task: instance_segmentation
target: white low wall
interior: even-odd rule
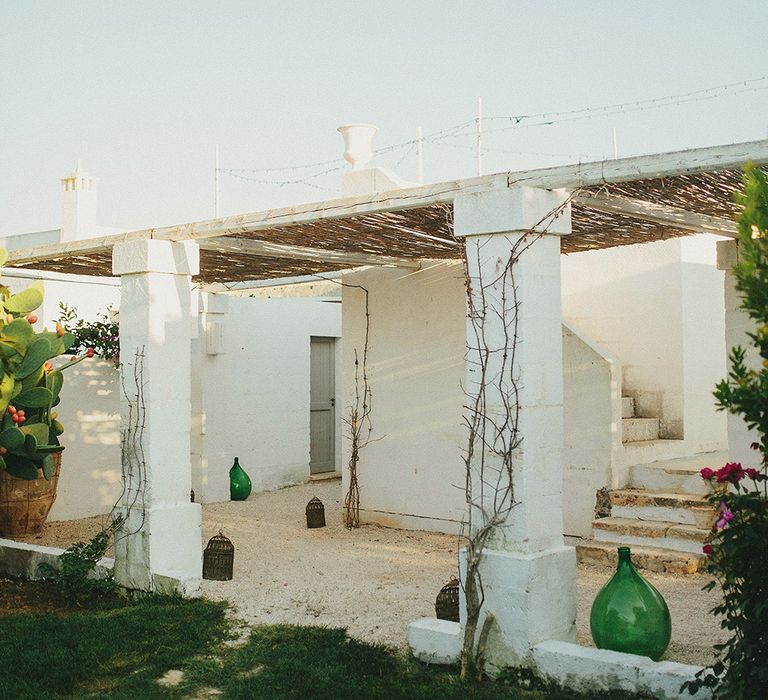
[[[260,299],[237,296],[211,295],[204,299],[199,338],[193,344],[193,426],[200,435],[193,440],[193,487],[200,502],[229,501],[229,471],[236,455],[252,481],[254,491],[268,490],[306,481],[309,477],[310,365],[310,341],[313,336],[340,338],[341,332],[340,305],[334,301],[294,298]],[[340,469],[341,415],[336,411],[336,470]],[[341,379],[337,368],[337,386]],[[337,359],[341,353],[337,342]]]

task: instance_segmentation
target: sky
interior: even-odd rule
[[[3,0],[0,4],[0,235],[59,227],[61,177],[71,172],[78,160],[99,180],[99,223],[133,229],[211,218],[214,213],[214,149],[220,149],[220,212],[224,215],[337,197],[344,148],[336,127],[353,121],[377,124],[375,148],[402,145],[377,155],[374,164],[392,168],[406,180],[416,180],[415,137],[419,126],[424,130],[424,181],[431,182],[476,175],[474,123],[478,96],[483,100],[483,173],[612,158],[615,127],[620,157],[761,139],[768,135],[768,3],[763,0],[634,1],[460,0],[193,1],[116,2]],[[316,163],[324,165],[292,170],[270,170]],[[657,102],[646,101],[683,94],[689,97]],[[627,105],[605,113],[604,105]],[[533,114],[571,112],[546,118]]]

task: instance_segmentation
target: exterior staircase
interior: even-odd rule
[[[616,563],[618,546],[631,546],[634,562],[640,568],[659,572],[693,574],[703,568],[705,558],[702,553],[702,545],[708,540],[716,512],[703,498],[709,488],[699,475],[699,470],[706,466],[718,468],[727,461],[725,453],[713,452],[689,457],[638,464],[629,468],[629,484],[626,488],[609,491],[598,498],[598,516],[593,522],[593,539],[576,544],[578,561]],[[633,400],[625,398],[622,402],[623,443],[658,441],[659,419],[634,417]]]

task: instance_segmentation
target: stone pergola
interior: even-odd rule
[[[9,255],[8,266],[93,275],[121,276],[120,343],[124,363],[143,355],[143,426],[131,449],[143,455],[142,508],[132,508],[116,553],[116,576],[126,586],[148,590],[171,587],[191,595],[199,588],[201,570],[200,506],[190,502],[190,286],[195,283],[208,292],[226,289],[231,283],[308,275],[372,265],[418,268],[422,259],[463,259],[465,245],[480,243],[481,256],[470,259],[470,275],[492,277],[516,240],[536,229],[542,236],[520,256],[515,268],[520,294],[518,333],[527,342],[516,358],[521,387],[520,424],[526,442],[514,471],[515,499],[521,503],[487,552],[485,576],[491,584],[484,606],[499,622],[501,637],[495,662],[524,659],[537,642],[575,639],[575,553],[562,541],[562,376],[559,254],[649,242],[706,231],[734,239],[737,208],[730,195],[740,184],[745,163],[768,164],[768,140],[741,144],[519,172],[511,172],[328,201],[16,251]],[[136,498],[136,484],[128,484],[125,499]],[[503,336],[503,319],[496,319],[498,336]],[[489,411],[501,399],[489,394]],[[547,441],[536,438],[546,424]]]

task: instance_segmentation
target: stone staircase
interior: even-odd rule
[[[629,467],[629,487],[611,491],[602,500],[600,516],[593,521],[593,540],[576,544],[579,561],[610,563],[615,564],[618,546],[631,546],[634,564],[640,568],[659,572],[693,574],[703,568],[702,546],[709,537],[716,511],[703,499],[708,487],[699,475],[699,470],[706,466],[718,468],[727,461],[725,453],[712,452],[689,457],[639,464]],[[622,399],[623,443],[658,441],[658,419],[635,417],[632,399]]]

